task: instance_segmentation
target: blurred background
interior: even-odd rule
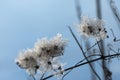
[[[19,52],[20,51],[24,49],[31,48],[35,45],[34,44],[39,38],[46,37],[50,38],[54,36],[58,33],[62,33],[63,37],[68,39],[68,45],[66,48],[64,55],[61,59],[61,62],[67,63],[64,68],[70,67],[80,60],[83,59],[83,55],[81,53],[78,46],[69,31],[67,26],[71,26],[73,30],[80,40],[81,40],[78,33],[76,31],[74,27],[74,24],[79,23],[76,10],[75,0],[0,0],[0,56],[0,80],[28,80],[29,77],[25,70],[21,69],[16,65],[14,61],[16,58]],[[109,0],[101,0],[101,9],[102,17],[105,22],[105,26],[110,33],[110,29],[113,29],[114,33],[118,39],[119,37],[120,39],[120,24],[117,22],[109,5]],[[91,75],[88,65],[85,65],[75,69],[69,74],[65,77],[65,80],[90,80]],[[87,16],[95,18],[96,16],[96,0],[79,0],[80,4],[79,2],[82,12],[82,16]],[[113,80],[120,80],[120,70],[119,65],[120,67],[120,61],[117,59],[113,59],[113,60],[109,66],[110,70],[114,73],[113,74],[112,76]],[[120,1],[118,0],[114,0],[116,5],[118,9],[119,12],[120,10]],[[99,66],[95,68],[97,69],[100,75],[102,75],[100,67]],[[51,78],[48,80],[56,80],[56,78]]]

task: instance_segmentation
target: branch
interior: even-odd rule
[[[80,22],[81,18],[81,13],[82,13],[80,5],[79,6],[80,1],[79,0],[75,0],[75,6],[77,14],[78,19]]]
[[[72,69],[77,68],[84,65],[98,61],[102,59],[102,57],[100,57],[95,59],[88,61],[90,62],[87,61],[77,65],[73,66],[70,67],[66,69],[56,73],[44,78],[44,79],[41,80],[46,80],[54,76],[60,74],[58,73],[62,73],[68,71]],[[120,53],[115,53],[117,54],[106,55],[108,56],[103,56],[105,60],[106,60],[118,57],[119,55],[120,57]]]
[[[78,40],[74,34],[70,26],[68,26],[69,29],[71,33],[79,47],[82,52],[83,55],[88,62],[89,62],[88,58],[87,58],[83,49]],[[101,79],[97,73],[94,69],[92,65],[92,64],[89,63],[89,65],[94,74],[98,77],[99,80],[101,80]]]
[[[110,0],[110,4],[109,2],[110,6],[110,7],[116,19],[118,20],[118,21],[120,25],[120,14],[117,7],[116,6],[114,1],[112,0]]]

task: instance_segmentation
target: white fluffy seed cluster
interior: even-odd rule
[[[27,70],[27,71],[30,75],[34,75],[37,71],[41,71],[39,72],[43,73],[49,70],[54,70],[52,71],[61,70],[63,65],[63,64],[58,61],[58,57],[62,55],[63,55],[64,50],[67,43],[68,42],[64,39],[63,39],[61,34],[56,34],[58,35],[49,40],[47,38],[43,38],[37,41],[32,49],[28,49],[21,52],[20,53],[16,60],[15,61],[18,66],[22,68]]]
[[[82,17],[81,23],[77,25],[76,24],[78,31],[78,32],[82,33],[84,36],[89,37],[93,37],[99,40],[101,39],[105,39],[107,36],[107,32],[104,27],[104,21],[99,19],[86,17],[84,17],[86,16]]]

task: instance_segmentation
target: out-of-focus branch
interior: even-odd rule
[[[102,19],[101,5],[101,0],[96,0],[96,10],[98,19]],[[104,41],[102,39],[99,45],[98,43],[98,46],[100,50],[102,56],[106,55],[105,52]],[[103,75],[104,80],[107,80],[106,70],[103,68],[106,67],[107,69],[106,64],[106,63],[104,59],[102,59],[102,63]]]
[[[75,6],[77,13],[77,17],[80,23],[81,17],[81,15],[82,11],[79,3],[81,2],[79,0],[75,0]]]
[[[97,16],[100,20],[102,18],[101,9],[101,4],[100,0],[96,0],[96,8]]]
[[[115,4],[114,0],[109,0],[110,7],[113,13],[119,24],[119,28],[120,26],[120,14],[118,9]]]

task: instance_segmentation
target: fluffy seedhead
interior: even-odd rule
[[[65,39],[63,39],[61,34],[56,34],[58,35],[50,39],[44,38],[41,39],[37,41],[32,49],[28,49],[23,51],[21,51],[19,55],[15,61],[17,65],[21,68],[26,69],[27,72],[31,75],[35,75],[36,72],[39,71],[42,73],[46,72],[47,71],[54,70],[52,71],[56,70],[55,71],[60,69],[62,67],[62,63],[61,63],[55,58],[59,58],[59,56],[63,55],[64,50],[67,42]]]
[[[99,40],[101,39],[105,39],[107,36],[107,32],[105,28],[104,27],[104,21],[96,18],[94,18],[82,17],[81,23],[76,25],[77,27],[78,32],[82,33],[84,36],[89,37],[93,37]]]

